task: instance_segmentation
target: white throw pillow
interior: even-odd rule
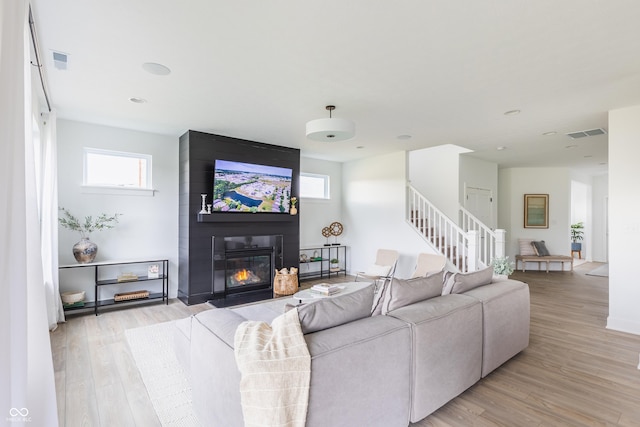
[[[372,265],[372,266],[368,268],[365,272],[366,275],[371,276],[387,276],[391,270],[391,266],[383,266],[375,264]]]
[[[535,239],[524,239],[520,238],[522,239],[518,239],[519,245],[519,254],[522,256],[537,256],[537,255],[532,245],[532,241]]]

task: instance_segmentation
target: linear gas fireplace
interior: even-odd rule
[[[232,250],[225,253],[225,287],[227,294],[259,289],[271,288],[271,278],[273,274],[273,264],[274,252],[273,248],[264,249],[262,248],[254,249]]]
[[[268,235],[266,236],[226,236],[220,237],[212,236],[213,273],[214,305],[216,300],[263,295],[258,299],[264,299],[264,295],[272,293],[274,272],[283,267],[283,235]],[[239,302],[235,301],[217,301],[222,305],[231,305]]]

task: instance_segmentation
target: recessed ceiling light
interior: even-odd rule
[[[129,100],[130,102],[139,104],[146,103],[147,101],[147,100],[142,98],[136,97],[133,97],[129,98]]]
[[[358,146],[355,148],[359,149],[363,149],[365,147],[363,146]]]
[[[600,162],[599,165],[605,165],[608,163],[604,162]]]
[[[498,146],[497,149],[499,151],[505,150],[507,148],[504,146]]]
[[[167,67],[161,64],[157,63],[147,62],[149,63],[143,63],[142,66],[143,69],[148,72],[155,75],[166,75],[170,74],[171,70]]]
[[[541,135],[545,136],[552,136],[557,134],[557,131],[548,131],[550,132],[546,132]]]
[[[582,157],[586,158],[591,158],[594,156],[590,155],[586,155]]]
[[[400,140],[407,140],[411,138],[412,138],[412,136],[407,134],[405,134],[397,136],[397,139]]]
[[[504,115],[509,116],[516,115],[520,114],[521,110],[516,109],[514,110],[510,110],[505,112]]]
[[[569,145],[564,148],[570,149],[575,148],[578,146],[576,145]]]

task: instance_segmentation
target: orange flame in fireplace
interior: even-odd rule
[[[239,282],[241,282],[247,280],[249,277],[249,272],[245,269],[244,269],[235,273],[234,278]]]

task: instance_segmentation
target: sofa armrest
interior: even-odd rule
[[[463,294],[475,298],[481,302],[483,307],[483,356],[482,377],[486,376],[495,369],[528,346],[530,329],[530,303],[529,288],[527,284],[523,282],[509,279],[476,288]]]
[[[247,319],[234,311],[226,309],[216,309],[200,313],[200,314],[193,317],[193,322],[196,322],[207,330],[232,349],[234,348],[234,340],[235,332],[238,326]]]

